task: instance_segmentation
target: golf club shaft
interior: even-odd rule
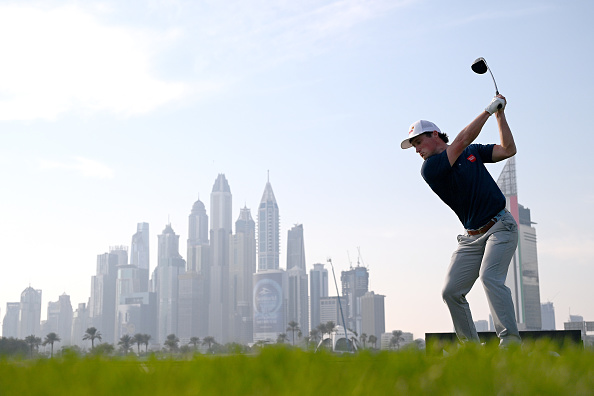
[[[495,81],[494,77],[489,67],[488,69],[494,83],[496,90],[496,95],[499,95],[498,88]]]

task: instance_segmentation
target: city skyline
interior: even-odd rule
[[[157,263],[157,236],[169,223],[180,237],[179,253],[187,259],[188,215],[195,200],[207,201],[217,174],[226,174],[233,193],[232,222],[246,206],[255,220],[268,170],[280,208],[280,262],[285,263],[287,231],[295,224],[304,224],[307,269],[332,257],[337,274],[360,261],[370,270],[370,289],[385,296],[386,327],[415,333],[451,331],[451,319],[441,297],[444,276],[461,227],[457,218],[435,197],[419,175],[422,159],[411,150],[401,150],[398,145],[415,119],[430,119],[452,138],[484,109],[495,92],[490,76],[474,74],[469,66],[478,57],[485,57],[508,103],[505,112],[515,137],[518,193],[537,225],[540,299],[554,302],[558,329],[571,312],[593,320],[594,306],[585,293],[594,274],[592,243],[594,184],[585,153],[560,135],[576,135],[580,147],[591,147],[594,135],[570,127],[588,113],[593,74],[572,72],[568,60],[579,54],[586,65],[593,56],[588,50],[594,31],[588,17],[594,10],[593,2],[550,0],[467,5],[415,0],[268,2],[189,2],[45,1],[25,1],[0,3],[0,49],[7,60],[0,65],[0,182],[0,258],[6,275],[0,276],[0,310],[3,317],[7,302],[17,302],[24,288],[42,289],[43,306],[68,292],[73,307],[87,300],[98,257],[114,246],[129,245],[139,222],[149,223],[151,272]],[[475,320],[487,320],[489,309],[479,286],[468,295]],[[495,143],[499,137],[495,120],[488,120],[476,143]],[[486,165],[491,175],[499,175],[504,164]]]

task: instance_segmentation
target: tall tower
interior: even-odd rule
[[[43,332],[45,334],[52,332],[54,332],[60,336],[62,345],[71,345],[71,337],[73,313],[70,296],[64,293],[64,294],[60,296],[58,301],[48,303],[47,316]]]
[[[239,217],[235,224],[235,235],[232,236],[230,256],[231,254],[229,282],[230,284],[229,293],[230,291],[229,299],[231,307],[231,329],[233,329],[232,339],[242,343],[249,343],[253,341],[253,275],[256,271],[256,238],[255,223],[248,208],[244,207],[240,212]]]
[[[275,270],[279,270],[280,242],[280,226],[279,209],[270,183],[268,178],[258,211],[258,271]]]
[[[178,304],[178,277],[185,272],[185,262],[179,253],[179,236],[175,234],[170,224],[168,224],[163,231],[161,235],[158,235],[158,264],[156,270],[156,283],[157,302],[158,306],[157,313],[158,318],[157,325],[157,335],[159,344],[163,344],[168,334],[177,334]]]
[[[342,296],[347,299],[347,313],[345,313],[348,328],[355,331],[359,334],[361,334],[361,297],[368,292],[369,274],[367,268],[360,266],[341,272],[342,292]]]
[[[42,336],[40,326],[42,291],[34,289],[30,286],[21,293],[18,329],[18,338],[23,339],[30,335],[34,335],[40,337]]]
[[[322,298],[328,297],[328,271],[324,268],[324,264],[316,263],[310,271],[310,298],[311,326],[312,330],[322,323],[321,318],[321,309],[320,302]]]
[[[513,216],[518,224],[519,238],[518,246],[510,264],[506,281],[506,285],[510,288],[516,312],[516,319],[520,330],[541,330],[542,326],[538,268],[536,231],[530,217],[530,210],[519,204],[517,190],[515,157],[508,159],[498,179],[497,183],[506,198],[506,206]]]
[[[228,340],[230,307],[229,306],[229,242],[232,231],[232,196],[228,182],[223,173],[219,174],[214,184],[211,194],[211,221],[210,238],[211,246],[210,251],[211,255],[209,313],[209,335],[215,337],[216,341],[225,344]]]
[[[378,340],[381,339],[381,335],[385,332],[385,309],[384,302],[385,296],[381,295],[377,295],[372,291],[364,294],[361,298],[361,311],[362,323],[361,334],[365,333],[367,336],[374,335]]]
[[[189,225],[187,247],[187,270],[202,273],[207,273],[209,264],[208,259],[209,232],[208,225],[208,217],[203,201],[197,200],[193,205],[189,218]]]
[[[6,312],[3,320],[2,327],[2,334],[3,338],[19,338],[18,330],[20,307],[20,302],[7,302],[6,307]]]
[[[305,333],[309,333],[309,317],[308,294],[308,279],[306,270],[303,231],[303,226],[299,224],[288,230],[287,253],[288,296],[287,322],[293,321],[299,324],[301,330]]]
[[[305,272],[306,270],[305,254],[304,245],[304,241],[303,224],[296,224],[288,231],[287,250],[287,270],[297,267]]]
[[[209,291],[210,255],[208,217],[204,203],[198,199],[193,205],[188,219],[187,262],[187,272],[179,277],[179,299],[178,336],[183,342],[187,342],[191,337],[204,337],[209,335],[208,321],[209,303]]]
[[[110,252],[98,255],[97,258],[97,264],[96,275],[92,277],[91,291],[89,311],[89,316],[91,321],[91,325],[101,332],[103,341],[110,343],[116,342],[114,331],[115,327],[116,307],[116,293],[117,267],[120,265],[126,265],[128,260],[126,247],[120,246],[110,247]]]
[[[149,223],[137,223],[137,232],[133,235],[131,244],[130,255],[130,265],[137,267],[140,278],[140,284],[139,282],[140,290],[137,291],[145,292],[148,291],[149,285],[150,258],[149,239]]]

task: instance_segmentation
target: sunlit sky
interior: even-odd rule
[[[120,2],[116,1],[0,1],[0,258],[0,314],[3,319],[7,302],[17,301],[27,286],[43,290],[42,319],[46,317],[47,303],[69,293],[73,306],[88,300],[97,255],[116,245],[129,245],[138,222],[150,223],[151,272],[156,265],[157,237],[169,222],[180,237],[180,252],[185,259],[189,214],[198,197],[210,208],[210,194],[217,175],[224,172],[232,191],[234,220],[245,205],[255,214],[269,174],[281,215],[281,263],[285,263],[287,229],[298,223],[304,226],[307,270],[331,257],[337,273],[359,263],[370,268],[370,290],[386,296],[386,331],[399,329],[423,338],[425,332],[453,331],[449,314],[440,296],[448,262],[462,228],[456,216],[431,191],[420,176],[421,158],[412,150],[402,151],[399,146],[413,120],[429,119],[452,137],[484,109],[495,93],[490,76],[474,74],[469,67],[476,57],[485,57],[508,104],[506,114],[517,143],[518,201],[530,209],[537,233],[541,302],[553,301],[559,330],[572,312],[593,321],[594,237],[594,183],[590,156],[594,140],[589,119],[593,106],[594,75],[591,71],[594,4],[590,1],[506,1],[491,2],[398,0],[238,0]],[[475,320],[488,319],[488,307],[479,281],[469,296]],[[494,118],[488,121],[476,142],[497,143],[497,125]],[[488,166],[496,180],[504,164],[500,163]]]

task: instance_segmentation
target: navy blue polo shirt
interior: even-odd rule
[[[484,225],[501,210],[505,208],[506,200],[503,194],[485,167],[484,163],[493,163],[492,154],[494,145],[471,144],[461,154],[452,167],[449,162],[446,151],[432,156],[425,160],[421,169],[421,173],[424,179],[435,193],[454,211],[466,229],[477,229]]]

